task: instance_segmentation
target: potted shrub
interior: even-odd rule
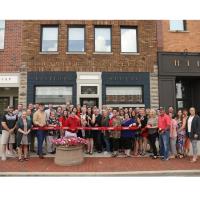
[[[55,164],[63,166],[68,166],[81,164],[84,160],[83,146],[87,143],[85,139],[78,137],[73,137],[71,138],[65,137],[57,139],[55,139],[51,140],[54,145],[56,145],[56,151],[55,158],[54,160]]]

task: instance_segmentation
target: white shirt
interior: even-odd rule
[[[188,119],[188,125],[187,123],[188,127],[188,132],[191,132],[191,129],[192,121],[194,117],[195,116],[190,116]]]

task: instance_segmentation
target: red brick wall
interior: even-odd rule
[[[87,20],[89,21],[80,20],[62,21],[56,20],[43,21],[24,21],[23,26],[23,38],[22,61],[28,68],[29,71],[112,71],[153,72],[153,65],[156,64],[157,49],[156,38],[156,21],[148,20],[123,20],[117,21],[105,20]],[[76,23],[77,25],[84,24],[86,25],[86,54],[80,55],[72,55],[66,54],[67,42],[67,25]],[[59,33],[58,54],[40,54],[40,28],[41,24],[59,24]],[[124,55],[120,54],[120,25],[134,26],[138,26],[138,33],[139,55]],[[94,32],[93,25],[112,25],[112,48],[113,54],[109,55],[103,54],[94,54]]]
[[[186,48],[188,51],[189,52],[200,52],[200,20],[188,20],[186,21],[186,25],[187,29],[186,32],[170,32],[169,29],[169,21],[167,20],[163,20],[162,23],[162,25],[159,24],[159,20],[157,23],[158,42],[163,42],[157,47],[163,47],[158,50],[160,50],[170,52],[183,52]],[[159,39],[162,38],[162,41]]]
[[[22,38],[22,21],[12,20],[6,20],[5,29],[4,49],[2,50],[0,50],[0,73],[5,72],[18,72],[21,64],[21,48],[22,42],[21,44]]]

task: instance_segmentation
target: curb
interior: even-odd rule
[[[200,170],[166,170],[162,171],[139,171],[115,172],[0,172],[0,176],[43,176],[47,177],[54,176],[92,176],[106,176],[110,177],[115,176],[200,176]]]

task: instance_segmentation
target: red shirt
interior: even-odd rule
[[[76,132],[77,131],[77,127],[80,126],[80,121],[77,117],[71,118],[73,117],[69,117],[66,121],[66,126],[70,128],[69,129],[73,132]]]
[[[59,122],[61,123],[62,127],[66,127],[67,126],[66,122],[67,124],[67,119],[69,118],[66,118],[62,116],[62,117],[59,118]]]
[[[161,114],[158,118],[158,128],[163,130],[169,128],[170,128],[171,122],[171,121],[170,117],[166,114],[162,115]]]

